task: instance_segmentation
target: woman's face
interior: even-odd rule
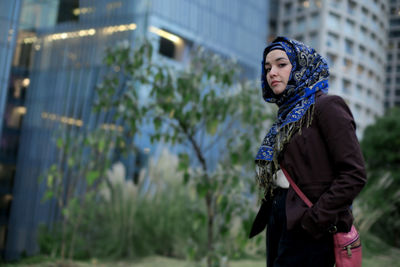
[[[289,60],[287,54],[282,50],[276,49],[271,51],[266,55],[265,64],[265,68],[267,81],[274,94],[277,95],[281,94],[286,88],[290,75],[292,69],[292,65]]]

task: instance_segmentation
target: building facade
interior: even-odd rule
[[[44,1],[25,0],[22,7],[18,43],[14,57],[13,74],[21,83],[24,93],[23,107],[25,111],[23,120],[20,125],[17,149],[18,153],[14,154],[16,165],[13,176],[12,201],[11,212],[8,219],[7,238],[5,242],[5,259],[17,259],[23,251],[29,254],[37,252],[37,225],[55,220],[59,211],[53,202],[42,202],[45,185],[38,182],[38,178],[53,162],[57,152],[54,143],[54,131],[62,124],[67,125],[72,133],[95,123],[91,108],[95,87],[101,80],[106,71],[103,61],[105,48],[124,40],[134,47],[138,38],[146,37],[153,40],[157,54],[157,60],[164,60],[172,64],[182,65],[188,60],[190,49],[198,44],[227,57],[234,57],[244,67],[246,76],[250,78],[258,78],[262,51],[267,36],[268,0],[251,0],[244,3],[240,0],[168,0],[74,0]],[[141,140],[140,147],[147,150],[150,145],[149,140]]]
[[[0,65],[0,117],[1,119],[4,115],[5,105],[9,78],[10,66],[16,40],[18,25],[19,14],[21,5],[21,1],[17,0],[18,1],[1,1],[0,4]],[[1,135],[2,123],[0,119],[0,137]]]
[[[381,0],[302,0],[292,1],[284,0],[279,2],[279,14],[276,25],[277,35],[284,35],[304,42],[315,48],[320,54],[327,58],[330,69],[330,93],[342,96],[350,106],[357,124],[357,134],[360,138],[366,126],[374,122],[375,118],[384,113],[385,83],[386,78],[385,71],[388,23],[387,19],[388,5],[387,1]]]
[[[389,0],[389,41],[387,53],[386,80],[385,103],[386,110],[395,106],[400,107],[400,1],[396,0]]]
[[[18,30],[18,22],[21,5],[21,0],[14,1],[1,1],[0,4],[0,257],[4,254],[5,246],[5,242],[7,237],[8,225],[12,200],[12,190],[14,181],[15,165],[15,151],[13,148],[18,139],[18,129],[20,122],[25,110],[20,108],[17,101],[8,104],[9,87],[14,81],[10,78],[10,74],[12,57],[15,46]],[[17,91],[15,97],[20,96],[21,91]]]

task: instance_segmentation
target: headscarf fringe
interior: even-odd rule
[[[292,137],[297,133],[300,135],[302,134],[302,127],[310,127],[312,123],[313,119],[314,110],[315,104],[312,104],[301,119],[292,123],[287,124],[280,129],[277,137],[279,141],[275,143],[273,157],[273,161],[257,161],[256,181],[258,185],[259,191],[259,195],[262,199],[267,200],[273,196],[273,192],[275,188],[273,181],[274,179],[276,180],[277,176],[276,172],[280,169],[278,158],[280,154],[283,150],[284,146],[289,143]]]
[[[320,91],[326,94],[328,91],[328,84],[329,70],[327,61],[312,48],[300,42],[283,37],[277,37],[274,41],[264,49],[261,67],[262,73],[261,77],[263,98],[267,102],[277,104],[279,108],[277,119],[265,136],[256,156],[256,164],[257,172],[256,179],[263,197],[267,199],[273,195],[275,185],[274,180],[277,176],[276,171],[280,169],[279,163],[283,156],[285,145],[287,145],[295,134],[302,134],[302,127],[308,127],[312,124],[315,104],[316,92]],[[276,47],[283,48],[287,55],[292,66],[288,82],[285,90],[279,96],[275,95],[273,91],[268,84],[265,69],[265,59],[267,54]]]

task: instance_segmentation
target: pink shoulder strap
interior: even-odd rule
[[[292,187],[298,195],[305,203],[308,207],[312,207],[313,205],[312,203],[304,194],[294,182],[291,178],[289,174],[281,165],[281,169],[286,177],[288,181]]]

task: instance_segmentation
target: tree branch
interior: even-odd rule
[[[180,120],[177,118],[178,123],[181,128],[191,144],[194,150],[199,161],[202,166],[204,172],[207,174],[207,164],[205,159],[201,151],[201,149],[197,143],[193,136],[189,131],[187,127],[184,123],[184,122]]]

